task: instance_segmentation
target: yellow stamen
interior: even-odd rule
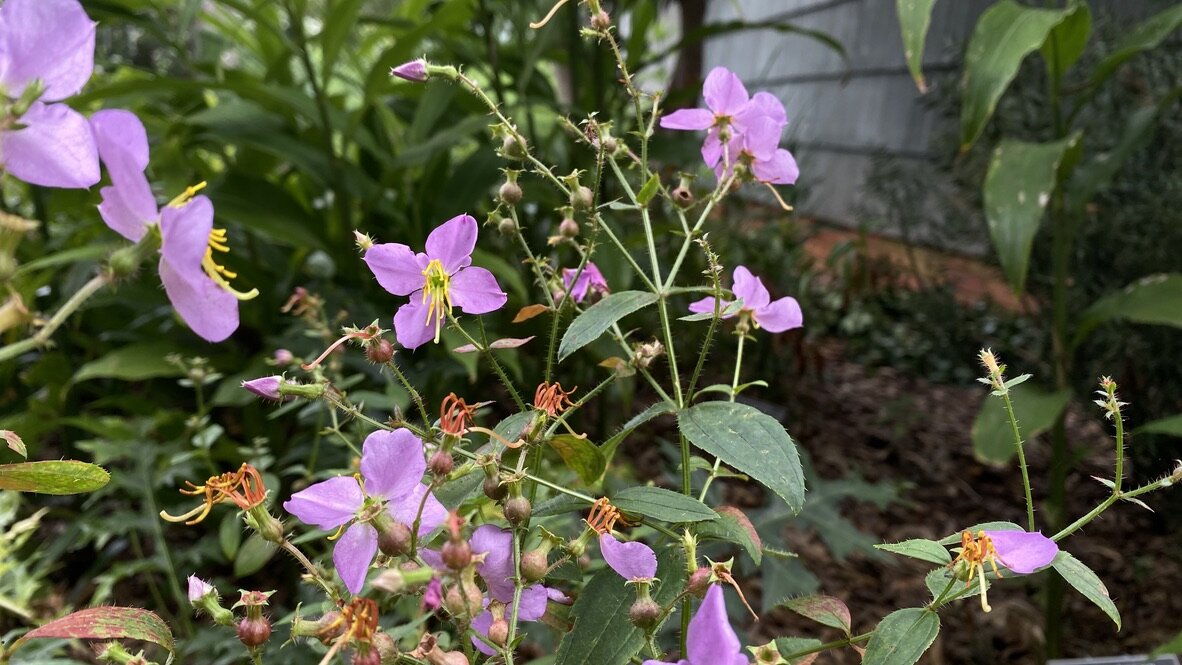
[[[228,243],[227,234],[225,229],[216,228],[211,230],[205,255],[202,262],[202,266],[207,275],[221,288],[240,300],[251,300],[259,295],[258,289],[252,289],[248,292],[243,292],[236,289],[227,281],[236,278],[239,274],[214,261],[214,251],[229,253],[230,249]],[[198,187],[186,189],[186,194],[202,187],[205,183],[201,183]]]
[[[431,327],[433,319],[435,330],[434,341],[438,343],[444,318],[451,315],[453,306],[450,294],[450,277],[439,259],[432,259],[422,273],[425,278],[423,290],[423,303],[428,305],[428,314],[426,320],[426,325]]]
[[[187,188],[180,194],[167,204],[170,207],[180,207],[189,202],[193,196],[206,187],[207,183],[203,181]]]
[[[991,607],[988,603],[987,596],[987,584],[983,565],[978,564],[977,566],[980,589],[980,595],[982,610],[987,613],[991,612]]]

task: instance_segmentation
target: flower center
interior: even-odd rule
[[[426,321],[427,326],[434,325],[435,329],[434,341],[438,344],[443,319],[451,313],[453,307],[449,292],[450,278],[439,259],[432,259],[422,273],[425,279],[423,290],[423,303],[427,304],[429,309]]]
[[[237,277],[237,273],[228,269],[214,260],[214,250],[228,254],[230,250],[225,229],[214,228],[210,233],[207,248],[202,263],[202,267],[206,273],[216,284],[239,300],[251,300],[259,295],[258,289],[252,289],[248,292],[243,292],[234,288],[228,281]]]

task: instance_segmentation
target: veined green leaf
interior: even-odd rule
[[[911,539],[896,543],[890,543],[876,544],[874,548],[940,565],[945,565],[951,561],[951,557],[946,547],[937,542],[925,539]]]
[[[923,75],[922,66],[926,37],[930,25],[931,15],[936,0],[897,0],[897,13],[900,25],[904,50],[904,55],[913,78],[920,92],[924,93],[928,89]]]
[[[1111,321],[1123,320],[1135,323],[1182,327],[1182,273],[1152,275],[1139,280],[1120,291],[1103,297],[1082,313],[1075,340],[1076,345],[1098,325]]]
[[[7,490],[56,495],[66,495],[92,492],[102,488],[110,481],[110,474],[99,466],[75,460],[49,460],[0,465],[0,490]]]
[[[1113,602],[1105,585],[1093,571],[1066,551],[1060,551],[1053,561],[1052,566],[1070,585],[1099,607],[1115,623],[1118,631],[1122,625],[1119,611]]]
[[[934,641],[939,632],[940,624],[939,616],[933,611],[923,608],[909,608],[895,611],[885,617],[878,625],[869,641],[862,661],[864,665],[912,665],[918,661]]]
[[[562,361],[578,350],[595,340],[623,317],[655,303],[658,298],[652,293],[637,291],[625,291],[611,294],[589,308],[572,321],[562,337],[559,347],[558,360]]]
[[[697,499],[672,491],[655,487],[630,487],[614,494],[611,498],[612,503],[623,512],[638,514],[665,522],[678,523],[694,522],[718,519],[718,514]]]

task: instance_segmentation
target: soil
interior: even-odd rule
[[[969,429],[987,392],[980,388],[936,385],[883,368],[868,368],[843,360],[839,345],[829,344],[820,350],[822,371],[800,378],[793,387],[792,430],[799,444],[806,448],[820,477],[835,479],[855,472],[870,480],[907,483],[901,501],[881,510],[870,504],[850,502],[842,511],[860,529],[885,543],[914,538],[938,539],[977,523],[995,520],[1024,521],[1023,489],[1017,467],[996,468],[979,463],[972,454]],[[1182,631],[1182,601],[1173,600],[1182,583],[1181,537],[1169,532],[1162,516],[1125,502],[1064,541],[1062,546],[1100,575],[1120,611],[1124,625],[1120,631],[1103,612],[1076,591],[1068,589],[1063,622],[1063,657],[1077,657],[1147,653]],[[942,631],[921,663],[1038,663],[1044,651],[1043,602],[1036,580],[1054,573],[1045,572],[1029,581],[1010,579],[995,583],[988,596],[993,610],[986,615],[975,597],[951,604],[941,611]],[[855,633],[870,631],[879,619],[895,609],[921,606],[931,600],[923,579],[932,566],[900,556],[876,557],[856,553],[838,562],[813,532],[787,528],[787,547],[801,556],[822,584],[821,592],[843,599],[852,612]],[[1090,476],[1112,478],[1113,442],[1099,409],[1081,403],[1072,406],[1068,416],[1069,440],[1081,459],[1069,475],[1067,519],[1076,519],[1104,499],[1109,490]],[[747,643],[760,644],[780,635],[800,635],[831,641],[844,636],[780,608],[747,628]],[[1051,460],[1046,437],[1029,442],[1026,447],[1037,507],[1043,504]],[[827,651],[815,663],[859,663],[860,658],[854,649]],[[1161,503],[1150,494],[1147,504]]]

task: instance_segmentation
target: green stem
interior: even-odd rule
[[[1028,527],[1028,531],[1032,532],[1036,530],[1032,492],[1027,463],[1024,453],[1024,445],[1008,389],[1003,388],[1003,399],[1008,418],[1010,422],[1018,456],[1025,496]]]
[[[748,336],[741,331],[738,335],[739,340],[737,346],[736,359],[729,399],[731,403],[735,402],[741,373],[745,340]],[[716,458],[711,473],[707,478],[700,493],[699,501],[705,501],[707,490],[717,476],[718,471],[720,467],[720,458]]]
[[[398,380],[403,387],[408,392],[416,406],[426,426],[430,426],[431,422],[422,397],[418,390],[411,384],[406,376],[398,366],[396,358],[391,358],[386,364]]]
[[[53,333],[78,309],[93,295],[112,282],[110,275],[104,271],[87,282],[75,293],[67,301],[36,334],[29,338],[4,346],[0,348],[0,362],[5,362],[17,357],[26,352],[40,348],[48,344]]]
[[[867,641],[873,636],[874,631],[823,644],[809,649],[803,650],[788,654],[781,654],[782,658],[789,662],[805,656],[837,648],[841,648]]]
[[[518,625],[521,596],[523,591],[524,579],[521,574],[520,564],[521,560],[521,537],[520,529],[514,529],[513,538],[513,548],[514,591],[506,647],[504,651],[506,665],[513,665],[513,651],[512,646],[515,642]]]

